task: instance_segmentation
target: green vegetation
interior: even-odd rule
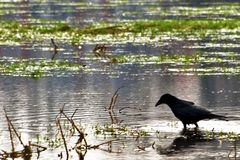
[[[202,131],[193,129],[193,130],[191,129],[189,130],[188,130],[182,133],[182,135],[188,138],[200,139],[207,140],[220,140],[235,141],[239,139],[240,138],[240,134],[235,132],[224,132],[222,131],[218,132],[214,131],[214,129],[211,131],[205,130],[207,131]],[[157,134],[159,134],[158,131]]]
[[[240,27],[240,20],[234,19],[227,20],[149,20],[133,21],[114,23],[102,23],[96,24],[83,28],[79,28],[71,26],[63,22],[39,21],[35,25],[29,24],[21,24],[20,22],[12,21],[0,21],[0,43],[8,44],[29,43],[29,42],[40,43],[48,38],[50,43],[50,39],[55,40],[56,42],[76,44],[93,42],[98,42],[110,44],[131,42],[140,43],[161,43],[162,39],[169,37],[177,39],[186,39],[187,36],[192,39],[202,37],[217,36],[224,30],[226,30],[228,34],[224,37],[240,34],[236,32]],[[105,63],[118,65],[129,64],[145,65],[154,64],[169,64],[166,71],[169,73],[185,73],[208,74],[213,74],[217,73],[224,74],[240,74],[240,68],[235,66],[229,67],[223,63],[238,63],[237,56],[211,56],[198,53],[190,54],[178,54],[172,55],[168,54],[150,55],[116,55],[108,54],[105,47],[101,48],[95,51],[95,57],[91,55],[86,57],[87,61],[93,62],[97,60]],[[24,60],[18,59],[14,60],[8,59],[2,59],[0,65],[0,72],[6,75],[22,76],[39,77],[52,75],[57,72],[66,71],[74,72],[82,70],[86,71],[97,71],[92,68],[83,68],[81,64],[75,64],[67,60],[43,60],[33,59]],[[214,67],[204,66],[204,64],[217,63]],[[81,58],[85,61],[85,56]]]
[[[143,137],[150,136],[150,134],[143,130],[139,129],[132,129],[128,127],[114,124],[106,124],[102,126],[96,125],[94,128],[94,133],[97,135],[102,135],[107,136],[105,135],[119,136],[136,137]]]
[[[170,63],[185,64],[187,65],[199,63],[206,62],[208,61],[205,56],[201,56],[200,54],[193,54],[189,55],[181,54],[174,55],[162,54],[158,56],[139,55],[123,55],[117,56],[119,55],[112,56],[111,61],[114,63],[120,63],[139,64],[155,64]],[[218,58],[214,59],[210,59],[212,60],[216,60],[221,61],[224,59]]]
[[[178,55],[161,54],[157,56],[141,55],[105,55],[105,53],[103,57],[96,57],[92,55],[88,55],[87,57],[83,57],[83,60],[86,60],[92,63],[96,61],[101,62],[106,64],[119,65],[124,65],[128,64],[141,66],[154,64],[157,65],[164,65],[165,69],[163,73],[170,73],[189,74],[189,73],[201,75],[204,74],[231,74],[240,75],[240,67],[236,64],[238,64],[238,57],[232,54],[229,54],[225,56],[211,56],[199,53],[194,54],[176,54]],[[61,73],[68,72],[73,73],[81,71],[86,72],[96,72],[97,70],[88,66],[84,66],[80,63],[75,63],[67,60],[63,60],[29,59],[17,59],[5,58],[0,60],[0,72],[5,75],[22,76],[32,77],[36,78],[55,75],[53,74],[57,73]],[[213,63],[217,63],[213,67],[208,65]],[[234,64],[230,68],[227,64]]]
[[[209,38],[218,40],[223,38],[231,40],[233,34],[236,40],[240,36],[240,32],[236,32],[240,29],[240,20],[236,19],[216,20],[205,20],[193,19],[191,20],[144,20],[110,23],[96,23],[84,28],[80,28],[73,26],[61,21],[56,21],[36,20],[36,22],[24,23],[13,21],[0,21],[0,44],[6,44],[41,43],[44,41],[45,44],[48,38],[50,44],[50,39],[55,40],[55,51],[57,51],[57,43],[64,43],[78,45],[88,43],[106,44],[110,46],[116,43],[150,43],[157,46],[161,45],[170,39],[180,40]],[[211,56],[198,53],[188,54],[179,54],[172,55],[168,54],[150,55],[117,55],[107,53],[107,46],[95,51],[95,57],[91,55],[87,57],[80,57],[84,60],[92,62],[97,61],[109,64],[117,65],[132,64],[140,65],[163,64],[167,65],[165,72],[170,73],[178,73],[211,74],[219,73],[220,74],[240,74],[240,68],[237,66],[238,62],[238,56]],[[5,75],[39,77],[52,75],[57,72],[65,71],[76,72],[81,70],[86,71],[96,71],[96,69],[87,67],[83,68],[81,64],[76,64],[67,60],[41,60],[35,59],[23,60],[17,59],[12,61],[11,59],[0,59],[0,72]],[[232,47],[232,43],[224,47]],[[230,68],[226,63],[233,64]],[[214,67],[209,64],[214,63]],[[207,44],[211,46],[215,44]]]
[[[0,21],[0,43],[11,43],[22,42],[20,43],[35,41],[41,41],[47,38],[49,39],[52,38],[56,39],[65,40],[72,43],[78,43],[84,41],[95,41],[98,39],[104,41],[108,39],[113,40],[117,38],[120,40],[123,39],[127,40],[133,36],[134,37],[138,36],[139,33],[142,36],[146,36],[153,37],[166,34],[167,32],[171,32],[171,34],[177,34],[181,33],[181,35],[195,34],[198,33],[203,34],[207,32],[212,30],[217,31],[217,30],[226,29],[228,30],[240,28],[240,20],[236,19],[232,19],[228,20],[149,20],[133,21],[114,23],[105,23],[95,24],[84,28],[80,28],[74,27],[62,22],[48,22],[44,21],[44,25],[40,25],[22,24],[18,22],[14,21]],[[101,37],[101,35],[113,35],[110,37]]]
[[[104,56],[103,60],[108,59],[108,62],[116,64],[128,64],[149,65],[154,64],[165,65],[165,71],[163,72],[174,73],[191,73],[200,75],[205,74],[234,74],[239,75],[240,73],[240,67],[238,66],[234,67],[234,66],[230,67],[225,63],[238,65],[238,57],[234,56],[233,54],[229,54],[224,56],[211,56],[204,54],[198,53],[194,53],[196,54],[175,54],[171,55],[165,54],[160,54],[159,56],[137,55],[116,55],[108,56],[106,59]],[[215,63],[214,67],[208,65],[213,63]]]
[[[223,139],[231,141],[237,141],[235,140],[240,138],[240,134],[239,133],[231,132],[226,132],[220,131],[222,132],[218,132],[210,131],[212,132],[206,131],[204,133],[204,137],[206,137],[206,139],[214,139],[225,140]]]
[[[83,67],[80,65],[71,63],[66,60],[42,60],[24,59],[17,59],[13,61],[9,63],[10,62],[1,62],[0,65],[0,71],[1,73],[6,75],[21,76],[26,76],[30,77],[37,78],[44,76],[52,75],[55,72],[60,71],[58,72],[65,71],[70,71],[75,72],[73,71],[78,71]]]

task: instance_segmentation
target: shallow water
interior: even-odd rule
[[[112,153],[97,149],[88,150],[84,160],[101,159],[148,159],[216,159],[239,158],[240,150],[239,140],[219,139],[210,140],[205,137],[192,137],[186,140],[186,135],[182,131],[182,125],[173,115],[170,109],[165,105],[154,107],[160,96],[165,93],[170,93],[178,97],[192,101],[216,113],[232,117],[229,121],[212,120],[199,122],[200,132],[229,132],[240,133],[240,89],[239,72],[240,48],[238,42],[240,38],[239,29],[235,31],[222,31],[218,33],[209,33],[208,37],[203,38],[189,37],[180,38],[167,35],[145,43],[145,39],[138,37],[133,42],[117,40],[106,44],[107,54],[116,55],[141,55],[156,56],[162,54],[178,55],[183,53],[189,55],[197,53],[207,59],[194,64],[171,63],[159,64],[152,61],[137,63],[109,64],[105,59],[97,58],[93,60],[89,57],[94,55],[93,48],[102,41],[83,42],[78,46],[56,41],[60,49],[55,58],[68,60],[85,64],[87,70],[69,71],[51,71],[43,77],[36,79],[21,74],[7,74],[1,70],[0,79],[0,105],[5,108],[14,125],[21,134],[25,144],[29,141],[37,142],[38,136],[40,137],[40,144],[49,148],[40,154],[40,159],[59,159],[58,155],[62,152],[65,157],[64,146],[55,148],[49,146],[48,141],[42,137],[55,138],[57,130],[55,124],[55,119],[61,107],[65,105],[65,112],[70,116],[76,108],[78,110],[74,117],[75,121],[85,129],[87,134],[86,138],[89,144],[98,144],[111,140],[117,140],[112,142]],[[175,1],[171,2],[165,1],[89,1],[83,2],[73,1],[69,2],[59,1],[39,1],[18,1],[14,3],[10,1],[0,2],[0,17],[5,20],[14,19],[24,22],[37,24],[36,20],[41,18],[67,21],[73,25],[81,27],[91,23],[104,20],[110,22],[146,19],[186,19],[209,18],[218,19],[239,17],[237,1],[225,2],[214,2],[202,1],[198,3],[194,1]],[[42,44],[32,43],[14,45],[10,44],[1,44],[0,49],[0,62],[11,64],[20,59],[51,59],[54,53],[50,40],[46,39]],[[102,127],[107,124],[111,124],[113,120],[133,130],[137,129],[147,132],[148,136],[139,137],[127,135],[113,135],[95,134],[94,126]],[[11,151],[7,122],[2,107],[0,113],[0,150]],[[123,87],[118,91],[119,96],[112,117],[106,110],[113,94],[118,87]],[[69,145],[73,148],[77,139],[77,135],[69,140]],[[80,159],[74,149],[70,153],[73,159]],[[31,159],[36,159],[37,155],[35,153]],[[224,68],[224,71],[214,67]],[[218,62],[214,61],[220,57]],[[107,149],[108,145],[102,148]],[[191,136],[195,135],[190,132]]]
[[[231,116],[239,117],[240,109],[240,100],[239,96],[240,92],[240,84],[237,76],[179,76],[181,75],[171,76],[154,75],[148,76],[121,76],[117,78],[113,78],[105,75],[88,75],[82,74],[77,76],[57,78],[52,77],[37,79],[39,80],[14,77],[1,77],[1,106],[5,106],[9,116],[20,133],[24,135],[25,140],[30,139],[36,140],[36,135],[40,134],[42,136],[46,135],[53,136],[55,128],[55,118],[62,105],[65,104],[65,111],[69,114],[73,113],[74,109],[79,109],[75,117],[89,132],[87,137],[87,140],[94,144],[99,143],[104,140],[102,136],[94,136],[92,126],[107,124],[111,123],[110,116],[104,107],[108,107],[112,95],[116,88],[120,86],[124,86],[119,92],[119,97],[117,105],[114,110],[118,120],[123,121],[122,124],[129,127],[142,129],[150,133],[150,138],[140,138],[139,142],[132,138],[122,139],[114,146],[118,149],[119,145],[123,153],[113,154],[92,150],[86,155],[86,159],[94,159],[91,154],[99,154],[100,159],[112,158],[121,159],[131,156],[137,159],[143,156],[147,159],[155,158],[166,159],[173,159],[180,156],[183,159],[187,157],[191,159],[200,154],[204,157],[222,157],[226,158],[232,145],[232,142],[224,141],[221,143],[216,141],[208,142],[197,141],[190,144],[191,152],[188,149],[188,142],[183,141],[187,146],[179,146],[183,152],[171,154],[167,158],[164,151],[160,151],[150,148],[151,144],[155,141],[156,145],[167,147],[171,144],[174,139],[178,137],[182,129],[182,124],[176,120],[168,107],[163,105],[157,108],[154,105],[161,94],[168,92],[185,99],[191,100],[215,113]],[[217,120],[203,121],[199,123],[201,130],[233,132],[239,132],[240,121],[236,118],[226,122]],[[10,147],[7,127],[5,117],[1,113],[1,146],[6,150]],[[60,151],[58,149],[51,151],[47,151],[40,156],[43,158],[52,155],[57,159],[57,155]],[[146,151],[138,151],[137,145],[142,145],[148,147]],[[161,137],[167,136],[167,138],[156,138],[155,133],[156,131],[160,132]],[[122,110],[120,114],[118,110],[126,106],[130,108]],[[121,148],[122,142],[126,148]],[[214,154],[217,149],[218,155]],[[206,147],[211,149],[206,151]]]

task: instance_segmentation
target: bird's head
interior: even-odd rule
[[[175,100],[177,98],[173,96],[172,95],[167,93],[167,94],[162,95],[159,100],[156,104],[155,107],[157,107],[159,105],[164,104],[168,104]]]

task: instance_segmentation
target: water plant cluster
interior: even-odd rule
[[[222,56],[214,56],[207,54],[200,53],[184,54],[168,54],[152,55],[144,55],[146,54],[140,55],[106,55],[105,51],[98,59],[100,62],[122,65],[131,64],[143,66],[146,65],[157,65],[164,66],[165,69],[161,72],[167,74],[171,73],[188,74],[195,74],[199,75],[208,74],[226,74],[224,75],[231,74],[238,75],[240,72],[238,57],[234,54],[230,54]],[[228,65],[231,64],[231,66]]]
[[[70,25],[65,22],[58,21],[54,22],[50,21],[44,21],[43,25],[24,24],[20,22],[14,21],[0,21],[0,42],[9,44],[14,43],[20,43],[38,41],[42,41],[47,38],[49,39],[52,38],[65,41],[71,43],[75,44],[90,41],[95,41],[97,40],[103,42],[105,41],[108,42],[109,35],[112,41],[117,38],[120,40],[123,39],[128,39],[132,37],[138,37],[139,35],[149,37],[154,37],[160,35],[167,34],[165,33],[176,35],[176,34],[184,36],[185,35],[200,33],[203,35],[207,34],[207,31],[216,31],[224,29],[228,30],[239,29],[240,27],[240,21],[237,19],[229,19],[227,20],[145,20],[133,21],[110,23],[99,23],[95,24],[82,28]]]
[[[83,67],[83,65],[76,62],[62,59],[56,59],[57,55],[58,47],[55,42],[66,43],[70,45],[77,46],[87,43],[91,43],[102,42],[97,44],[91,53],[79,58],[90,63],[97,61],[115,65],[135,64],[140,65],[163,64],[168,65],[168,73],[175,73],[214,74],[218,72],[221,74],[239,74],[238,60],[238,56],[210,56],[200,52],[189,54],[166,54],[159,53],[159,55],[141,54],[135,54],[131,55],[127,54],[116,54],[108,53],[107,48],[115,43],[149,43],[157,45],[164,42],[165,38],[170,37],[173,39],[194,39],[210,37],[214,35],[217,36],[224,30],[229,34],[240,35],[238,31],[240,27],[240,21],[237,19],[229,19],[227,20],[145,20],[110,23],[97,23],[81,28],[69,24],[65,22],[57,21],[47,21],[45,20],[34,25],[33,23],[25,23],[14,21],[0,21],[0,43],[4,44],[35,43],[41,43],[47,39],[51,40],[54,47],[54,55],[52,60],[44,59],[13,59],[10,57],[2,57],[0,60],[0,72],[5,75],[24,76],[36,77],[51,76],[60,71],[73,73],[81,70],[90,72],[95,70],[87,66]],[[215,66],[208,67],[208,64],[212,62]],[[179,67],[173,67],[174,65]]]
[[[124,54],[119,55],[110,53],[109,54],[105,45],[110,46],[116,43],[149,43],[157,45],[163,42],[166,35],[172,39],[196,39],[200,37],[204,38],[215,35],[218,36],[217,32],[221,33],[224,29],[229,34],[240,35],[238,31],[240,28],[240,21],[237,19],[215,20],[143,20],[122,22],[110,23],[97,23],[82,28],[68,24],[69,23],[58,21],[49,21],[43,20],[40,24],[39,19],[37,25],[33,23],[25,23],[14,21],[0,21],[0,43],[4,44],[41,43],[47,39],[52,40],[52,45],[54,45],[54,52],[57,53],[58,48],[55,42],[67,43],[70,45],[77,46],[86,43],[92,43],[101,42],[96,45],[92,52],[94,54],[85,56],[80,58],[89,62],[93,62],[97,59],[100,62],[105,62],[116,65],[131,64],[143,65],[160,64],[168,64],[169,66],[167,72],[180,73],[213,74],[219,71],[220,74],[239,74],[239,67],[235,67],[238,62],[238,56],[207,56],[200,52],[191,54],[165,54],[159,53],[159,55],[137,54],[132,55]],[[59,59],[58,61],[54,56],[52,60],[44,59],[15,59],[3,57],[0,60],[0,72],[5,75],[40,77],[45,76],[50,76],[59,71],[75,73],[81,70],[90,71],[95,69],[88,66],[84,68],[82,64],[77,63],[73,61]],[[217,66],[205,67],[204,65],[209,63],[214,62]],[[172,67],[171,64],[175,64],[178,68]],[[234,65],[224,65],[228,63]],[[102,43],[104,47],[101,47]]]
[[[45,76],[51,76],[55,73],[57,72],[61,74],[67,71],[68,72],[76,72],[80,71],[82,67],[81,65],[72,63],[66,60],[50,60],[42,59],[38,60],[34,59],[11,59],[10,62],[6,59],[0,63],[0,72],[5,75],[20,76],[25,76],[29,77],[38,78]]]
[[[188,74],[190,73],[199,75],[206,74],[230,74],[239,75],[240,71],[238,57],[233,54],[222,56],[213,56],[205,55],[201,53],[189,54],[179,54],[175,55],[169,54],[162,54],[153,56],[142,54],[144,55],[115,55],[109,54],[105,52],[98,52],[96,56],[96,50],[94,54],[90,54],[85,57],[80,58],[83,61],[87,61],[89,64],[98,62],[107,65],[139,65],[139,67],[147,65],[156,65],[167,66],[164,71],[161,72],[164,74],[175,73],[184,74]],[[81,71],[87,73],[96,71],[95,69],[87,65],[84,65],[78,61],[72,61],[64,59],[23,59],[3,57],[0,63],[0,71],[2,75],[23,76],[38,78],[48,76],[59,75],[68,73],[75,74]],[[213,64],[215,65],[208,65]],[[228,65],[231,64],[231,66]]]

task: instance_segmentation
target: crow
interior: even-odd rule
[[[166,104],[170,107],[176,118],[178,118],[183,124],[185,130],[186,128],[186,126],[190,124],[194,124],[198,129],[198,125],[197,122],[204,119],[214,119],[227,120],[225,116],[214,114],[207,110],[198,106],[194,105],[194,103],[192,102],[180,99],[172,95],[167,93],[167,94],[162,95],[159,100],[156,104],[155,106],[157,106],[161,104]]]

